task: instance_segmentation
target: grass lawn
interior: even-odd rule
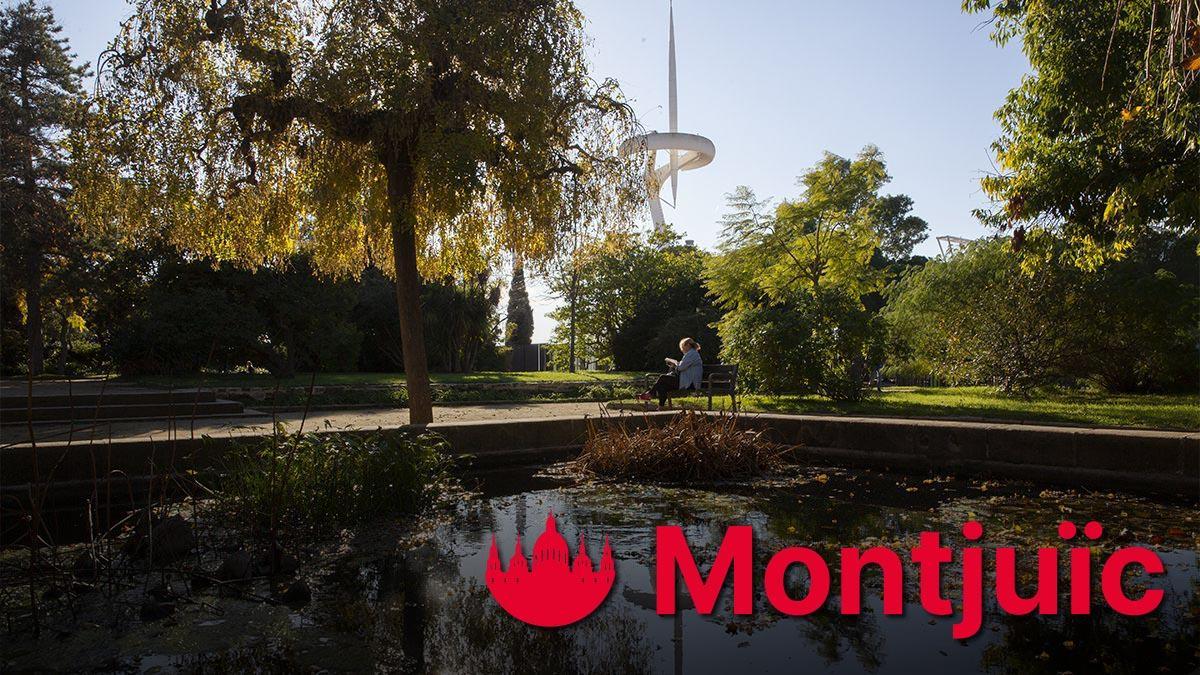
[[[892,387],[863,401],[855,403],[839,403],[815,396],[782,395],[778,397],[746,396],[742,399],[744,411],[780,413],[832,413],[880,416],[966,418],[1055,422],[1090,425],[1195,430],[1200,429],[1200,394],[1172,394],[1114,395],[1095,392],[1057,391],[1036,393],[1027,399],[1004,395],[985,387],[932,388]],[[676,404],[688,407],[705,407],[706,398],[676,399]],[[714,399],[714,408],[719,400],[728,406],[728,398]]]
[[[575,373],[563,372],[497,372],[457,373],[432,373],[431,378],[434,383],[564,383],[571,382],[594,383],[605,383],[644,377],[644,373],[581,371]],[[160,377],[140,377],[123,380],[130,383],[157,386],[187,387],[208,386],[247,387],[253,386],[272,387],[278,384],[283,387],[306,387],[313,376],[309,373],[299,374],[290,378],[277,378],[269,374],[254,375],[243,373],[219,374],[210,373],[176,378]],[[317,373],[315,385],[402,385],[405,380],[403,373]]]

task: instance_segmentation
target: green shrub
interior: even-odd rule
[[[817,393],[835,400],[858,400],[862,398],[869,365],[881,361],[885,334],[881,321],[865,309],[859,300],[844,293],[828,292],[818,296],[799,292],[787,302],[742,307],[727,314],[718,325],[723,341],[722,360],[739,366],[739,379],[750,389],[772,394],[787,393]]]
[[[1163,235],[1145,238],[1124,259],[1087,272],[1055,255],[1045,259],[1014,252],[1008,239],[979,240],[947,260],[937,260],[908,275],[889,291],[889,302],[884,312],[892,331],[899,361],[926,363],[934,374],[952,384],[995,384],[1005,391],[1029,392],[1038,387],[1093,380],[1112,392],[1182,389],[1194,392],[1200,380],[1200,330],[1200,298],[1195,281],[1197,237]],[[1043,241],[1042,246],[1052,250],[1063,242]]]
[[[247,449],[244,454],[232,462],[224,480],[221,493],[243,517],[255,525],[273,524],[323,529],[420,511],[438,485],[448,478],[447,442],[437,434],[396,431],[378,431],[365,433],[338,432],[277,435]]]

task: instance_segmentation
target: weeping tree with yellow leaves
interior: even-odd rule
[[[566,233],[581,225],[604,230],[621,226],[641,191],[641,166],[616,154],[617,143],[636,130],[636,121],[614,81],[597,81],[588,74],[583,16],[570,0],[281,0],[135,0],[133,13],[99,64],[95,110],[77,174],[76,215],[86,225],[115,229],[130,236],[158,235],[195,255],[251,265],[275,265],[300,247],[309,252],[320,272],[350,276],[373,264],[395,276],[411,422],[430,422],[432,414],[419,296],[421,276],[474,272],[494,265],[506,251],[534,263],[554,257]]]

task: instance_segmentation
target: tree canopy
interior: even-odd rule
[[[1106,260],[1125,256],[1147,232],[1157,228],[1196,232],[1200,224],[1200,5],[1192,1],[1118,0],[1059,2],[1043,0],[964,0],[964,10],[991,15],[992,37],[999,45],[1019,38],[1032,70],[1010,94],[996,114],[1003,130],[994,147],[1000,171],[983,179],[983,188],[998,206],[978,212],[984,221],[1003,230],[1016,225],[1014,244],[1038,243],[1041,232],[1059,232],[1069,245],[1061,252],[1076,264],[1093,269]],[[1054,247],[1053,238],[1046,238],[1044,249]]]
[[[856,296],[881,290],[884,276],[871,262],[876,252],[895,260],[910,255],[913,245],[925,239],[926,221],[911,215],[912,200],[905,195],[881,195],[879,191],[890,179],[880,150],[869,145],[853,160],[827,152],[819,162],[796,180],[803,193],[797,198],[783,201],[771,212],[770,203],[758,199],[751,189],[741,185],[727,197],[729,210],[723,218],[721,254],[707,271],[710,287],[726,306],[785,299],[799,292],[816,292],[832,286]]]
[[[661,368],[662,358],[677,353],[679,339],[686,336],[696,337],[715,358],[718,345],[709,324],[717,318],[713,301],[704,288],[702,270],[709,257],[704,251],[681,242],[678,234],[668,228],[665,232],[631,236],[613,236],[583,244],[575,255],[571,267],[551,280],[552,291],[569,302],[550,315],[558,322],[554,339],[559,345],[568,343],[571,324],[570,292],[576,293],[574,324],[578,340],[577,353],[580,357],[624,370],[645,370]]]
[[[613,80],[598,82],[589,75],[582,15],[569,0],[285,0],[270,3],[214,2],[206,10],[187,0],[140,0],[101,63],[97,113],[87,144],[91,160],[80,169],[77,212],[88,224],[113,226],[132,235],[159,230],[167,240],[197,254],[253,265],[276,262],[303,246],[321,272],[352,275],[371,264],[395,274],[412,419],[425,422],[430,416],[417,276],[482,271],[506,249],[534,262],[552,255],[574,222],[619,226],[642,186],[636,161],[617,157],[617,143],[635,130],[636,122]]]
[[[1200,353],[1196,350],[1200,333],[1200,298],[1195,277],[1197,266],[1196,237],[1150,236],[1124,260],[1112,262],[1095,271],[1086,271],[1055,254],[1044,264],[1022,265],[1023,253],[1014,253],[1006,238],[981,239],[947,259],[935,260],[911,272],[892,289],[884,313],[892,327],[902,360],[919,365],[953,384],[992,383],[1006,390],[1027,391],[1036,386],[1092,380],[1111,391],[1139,391],[1187,387],[1194,389],[1200,373]]]
[[[720,253],[706,269],[707,284],[726,312],[717,323],[726,360],[740,364],[749,384],[765,391],[817,392],[838,399],[856,399],[862,395],[862,384],[870,368],[882,361],[883,327],[874,310],[863,301],[883,290],[890,266],[910,257],[914,245],[924,239],[928,227],[925,221],[911,214],[912,201],[908,196],[879,194],[889,179],[880,149],[868,144],[853,160],[828,153],[797,180],[802,195],[782,202],[772,211],[768,202],[759,200],[748,187],[740,187],[728,196],[729,210],[724,219]]]
[[[509,288],[505,327],[505,342],[509,347],[531,345],[534,329],[534,317],[525,277],[523,262],[519,258],[514,261],[512,278]]]

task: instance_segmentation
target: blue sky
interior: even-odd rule
[[[979,236],[985,232],[970,213],[987,202],[977,182],[992,166],[989,145],[999,132],[992,114],[1029,67],[1017,43],[1000,48],[991,43],[979,17],[961,14],[959,0],[796,0],[787,2],[708,0],[677,0],[675,8],[680,130],[709,136],[718,148],[713,164],[680,176],[678,209],[666,208],[667,219],[703,247],[715,245],[726,192],[744,183],[763,197],[783,198],[796,195],[795,177],[817,161],[824,150],[850,156],[869,142],[881,147],[893,179],[885,191],[911,195],[917,214],[929,221],[933,235]],[[667,1],[636,0],[577,0],[588,18],[595,76],[617,78],[647,129],[667,129]],[[124,0],[52,0],[54,10],[80,59],[93,62],[130,10]],[[535,340],[547,340],[554,327],[545,315],[555,304],[535,278],[531,287],[535,308]],[[938,251],[932,238],[917,249],[926,255]]]

